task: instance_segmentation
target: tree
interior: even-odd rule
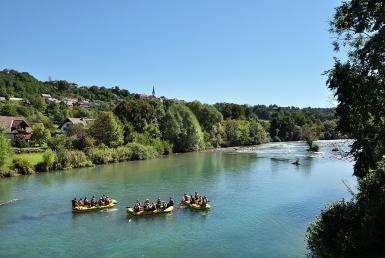
[[[381,161],[377,163],[376,169],[368,173],[363,179],[359,181],[357,188],[359,191],[356,195],[351,191],[356,201],[352,200],[348,201],[342,200],[336,201],[327,207],[308,228],[306,237],[308,248],[311,252],[308,256],[311,257],[384,257],[385,253],[385,246],[383,245],[385,237],[385,211],[384,207],[385,203],[385,156]]]
[[[333,19],[330,23],[330,32],[336,35],[336,41],[332,43],[337,51],[344,47],[348,50],[348,60],[344,63],[336,59],[333,68],[326,72],[328,76],[327,86],[333,91],[338,103],[336,110],[336,116],[340,119],[338,125],[340,131],[353,134],[356,138],[351,150],[352,154],[356,160],[354,167],[354,174],[359,177],[363,177],[381,158],[385,150],[385,130],[383,130],[385,123],[384,117],[385,105],[385,43],[385,20],[383,16],[385,6],[381,0],[354,0],[345,2],[340,6],[336,8]]]
[[[87,132],[89,131],[88,124],[86,127],[82,124],[74,124],[67,128],[66,133],[65,131],[66,136],[71,138],[72,140],[72,145],[75,149],[82,150],[86,149],[88,147],[92,147],[95,141]]]
[[[32,132],[31,139],[32,143],[37,144],[40,146],[42,146],[42,144],[47,142],[51,137],[51,132],[47,129],[45,128],[43,123],[37,123],[33,125],[32,126]]]
[[[0,111],[0,115],[5,116],[17,116],[19,115],[16,108],[16,105],[10,104],[11,103],[7,103],[3,105]]]
[[[0,130],[0,168],[2,168],[6,163],[7,165],[8,160],[12,155],[12,150],[9,141],[4,133],[3,134],[1,127]]]
[[[327,207],[308,228],[307,243],[308,248],[311,252],[309,257],[384,257],[385,221],[385,160],[383,156],[385,152],[385,46],[385,21],[384,17],[385,7],[383,1],[375,0],[353,0],[344,2],[337,8],[330,24],[330,32],[336,35],[335,50],[345,47],[348,49],[346,62],[335,59],[334,67],[326,72],[328,89],[332,90],[338,102],[335,115],[339,119],[337,123],[337,129],[342,132],[354,135],[356,139],[351,148],[350,154],[355,158],[354,173],[359,179],[358,184],[358,193],[353,195],[354,199],[348,202],[343,201],[337,201]]]
[[[189,108],[183,105],[172,105],[167,111],[163,119],[162,125],[163,139],[169,141],[173,146],[174,152],[183,152],[196,151],[204,148],[204,143],[203,134],[200,126],[196,118]]]
[[[43,154],[43,161],[45,166],[45,170],[48,171],[49,169],[53,164],[55,162],[56,156],[55,152],[54,152],[49,148],[47,148]]]
[[[313,146],[313,142],[316,140],[317,140],[316,128],[310,125],[306,124],[302,126],[302,140],[306,141],[309,147],[309,150],[313,151],[317,151],[318,149]]]
[[[140,133],[143,133],[148,125],[152,123],[157,123],[157,113],[153,105],[150,104],[148,100],[137,100],[125,101],[125,100],[121,102],[114,108],[113,112],[122,122],[124,118],[134,126],[135,130]]]
[[[90,131],[93,138],[109,147],[114,148],[122,145],[124,141],[123,130],[123,125],[121,122],[111,111],[100,113],[97,118],[91,126],[91,130]]]
[[[70,85],[67,81],[63,80],[61,80],[57,82],[58,90],[61,91],[65,91],[70,89]]]
[[[52,149],[54,151],[58,151],[64,149],[70,149],[72,146],[72,140],[68,137],[66,135],[60,134],[56,134],[55,136],[50,138],[47,143],[48,147]]]
[[[203,104],[203,105],[198,101],[193,101],[186,104],[193,113],[197,119],[202,129],[206,132],[210,132],[212,128],[215,124],[221,123],[223,120],[223,115],[213,106],[207,104]]]
[[[41,96],[35,95],[31,95],[29,99],[33,107],[37,110],[41,112],[45,112],[46,108],[46,104]]]
[[[239,139],[241,135],[241,127],[238,121],[236,120],[226,119],[228,120],[223,121],[223,124],[225,136],[225,140],[228,146],[232,146],[240,144],[239,143]]]

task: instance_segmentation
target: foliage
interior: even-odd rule
[[[70,149],[72,145],[72,141],[71,138],[67,137],[65,136],[67,135],[60,134],[56,134],[55,136],[50,138],[47,143],[48,147],[50,148],[54,151],[58,151],[62,149]]]
[[[158,138],[155,138],[155,139],[151,137],[150,132],[147,131],[142,134],[136,133],[135,133],[134,137],[133,142],[138,143],[145,146],[153,146],[156,150],[159,156],[160,155],[167,155],[172,154],[172,148],[169,143],[168,141],[162,140]]]
[[[12,156],[12,153],[11,146],[5,134],[0,131],[0,167],[1,168],[6,164],[7,164],[8,159]]]
[[[157,152],[154,147],[150,146],[146,146],[136,143],[130,143],[126,145],[132,150],[132,159],[135,160],[144,160],[154,158],[157,156]]]
[[[46,116],[39,112],[35,112],[37,113],[32,115],[33,116],[28,117],[28,120],[32,125],[38,123],[42,123],[44,126],[44,128],[49,130],[52,132],[54,132],[57,128],[57,126],[55,126],[50,118]]]
[[[383,42],[385,37],[384,30],[385,21],[383,15],[385,5],[380,1],[365,1],[351,0],[336,8],[333,19],[330,23],[330,32],[336,35],[336,40],[333,44],[336,50],[345,47],[348,52],[348,60],[344,63],[339,60],[335,60],[334,67],[325,73],[328,75],[327,85],[333,92],[338,101],[336,115],[339,119],[338,128],[341,132],[353,134],[356,138],[350,152],[356,160],[354,167],[354,174],[359,177],[363,177],[369,169],[373,167],[385,151],[384,139],[385,135],[384,125],[385,95],[384,86],[385,66],[385,48]]]
[[[353,195],[356,199],[349,202],[337,201],[327,207],[308,228],[307,242],[310,252],[309,257],[385,257],[384,241],[385,237],[385,168],[385,159],[383,155],[385,151],[385,113],[385,93],[384,89],[385,61],[384,29],[385,22],[384,15],[385,7],[382,1],[374,0],[353,0],[344,2],[337,8],[330,24],[330,32],[336,36],[336,40],[333,44],[336,50],[347,48],[347,61],[343,62],[335,59],[334,67],[325,73],[328,77],[327,85],[337,99],[338,103],[336,110],[337,128],[340,132],[353,135],[356,139],[351,148],[351,155],[355,158],[354,173],[359,179],[358,184],[358,193]]]
[[[336,128],[337,128],[337,121],[333,120],[328,120],[323,123],[324,128],[323,132],[323,136],[322,138],[326,140],[336,139],[341,138],[339,133]]]
[[[37,95],[30,95],[29,100],[31,104],[37,111],[41,112],[45,112],[46,108],[46,104],[43,98],[40,96],[36,94]]]
[[[223,116],[223,119],[246,119],[246,115],[248,107],[232,103],[217,103],[213,106],[217,108],[217,110],[221,112]]]
[[[198,101],[194,101],[186,104],[193,113],[197,119],[203,131],[208,132],[210,132],[213,126],[218,124],[222,122],[223,120],[223,115],[213,106],[207,104],[203,104],[203,105]]]
[[[7,103],[3,105],[0,111],[0,115],[5,116],[17,116],[19,115],[16,108],[16,105],[9,103]]]
[[[317,135],[315,127],[311,126],[307,124],[306,124],[302,126],[302,138],[300,139],[305,140],[309,147],[309,150],[314,151],[316,151],[315,147],[314,149],[313,147],[313,143],[316,139],[317,141]]]
[[[74,124],[67,128],[65,135],[70,138],[71,138],[72,142],[72,147],[79,150],[85,150],[85,149],[94,147],[96,143],[96,141],[93,137],[88,134],[89,130],[89,125],[85,126],[81,124]]]
[[[328,206],[317,218],[315,222],[311,223],[308,228],[306,237],[308,249],[312,252],[307,256],[312,257],[383,257],[385,254],[385,248],[383,244],[385,237],[385,231],[381,230],[385,227],[385,157],[377,165],[376,169],[367,173],[365,177],[359,181],[357,188],[360,191],[354,195],[355,199],[347,202],[343,200],[337,201]]]
[[[42,146],[42,144],[47,142],[51,137],[51,133],[50,130],[46,129],[43,123],[37,123],[32,125],[32,130],[31,139],[30,139],[33,144],[37,144],[40,146]]]
[[[35,173],[34,165],[28,160],[17,157],[14,157],[13,160],[13,164],[12,168],[19,174],[26,175]]]
[[[52,165],[54,169],[69,169],[83,167],[87,166],[88,163],[87,158],[84,152],[76,150],[74,150],[60,149],[56,154],[56,158],[54,163]]]
[[[114,157],[116,157],[115,152],[114,154],[114,149],[108,148],[89,148],[91,149],[87,149],[87,157],[95,164],[105,164],[114,162]],[[122,156],[123,155],[127,154],[126,152],[122,152]],[[131,154],[128,154],[128,156],[131,157]]]
[[[99,114],[97,118],[91,126],[90,135],[100,143],[102,143],[109,147],[117,147],[122,145],[124,141],[123,129],[123,125],[119,119],[110,111]]]
[[[12,138],[11,142],[11,146],[18,148],[24,148],[29,146],[29,144],[21,134],[20,136],[22,137],[16,137]]]
[[[12,169],[4,167],[2,168],[0,168],[0,177],[12,177],[16,175],[16,172]]]
[[[176,152],[184,152],[195,151],[203,149],[204,145],[203,134],[200,126],[196,118],[189,108],[183,105],[174,105],[169,108],[166,113],[164,117],[162,122],[162,126],[163,138],[168,141],[173,145],[173,150]]]
[[[54,163],[56,159],[56,155],[49,147],[43,154],[42,159],[43,157],[43,162],[45,166],[45,171],[49,171],[50,168]]]
[[[158,116],[157,110],[153,107],[155,106],[150,104],[150,101],[146,100],[132,100],[128,101],[122,101],[114,108],[113,113],[122,121],[124,119],[131,124],[136,132],[143,133],[148,125],[154,123],[156,124],[158,119],[157,114]]]
[[[224,140],[223,140],[226,146],[230,146],[239,145],[239,137],[241,136],[240,125],[238,121],[236,120],[226,119],[228,120],[223,121],[224,131]]]

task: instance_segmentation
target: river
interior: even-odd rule
[[[205,152],[181,154],[149,160],[110,164],[87,168],[0,179],[0,203],[6,203],[0,206],[0,241],[2,245],[0,257],[229,257],[305,257],[307,252],[305,239],[306,229],[326,205],[338,199],[351,197],[342,180],[354,187],[357,181],[352,175],[354,163],[340,158],[339,153],[331,151],[335,144],[342,150],[347,150],[346,142],[338,141],[318,141],[321,148],[319,153],[306,152],[307,147],[303,142],[270,143],[248,148],[231,148]],[[147,198],[154,201],[159,198],[166,200],[173,196],[178,208],[171,213],[144,217],[134,217],[126,214],[125,207],[134,205],[136,199],[143,201]],[[117,207],[109,210],[78,214],[72,213],[70,199],[97,196],[105,194],[118,201]],[[178,204],[184,193],[193,194],[194,191],[207,196],[212,208],[211,212],[199,212]],[[299,167],[290,163],[299,158]]]

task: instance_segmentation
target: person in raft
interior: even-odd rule
[[[160,208],[162,206],[162,202],[160,198],[158,198],[156,204],[156,208]]]
[[[88,197],[84,197],[84,205],[89,205],[90,204],[87,198]]]
[[[133,209],[134,211],[135,212],[139,212],[141,207],[141,204],[139,200],[137,200],[135,204]]]
[[[149,211],[150,209],[150,204],[151,204],[149,199],[145,199],[147,200],[144,202],[144,209],[145,211]]]
[[[91,201],[91,206],[96,206],[96,203],[95,196],[92,196]]]
[[[105,199],[105,205],[109,205],[110,204],[110,200],[108,196],[106,196]]]
[[[80,198],[78,204],[80,206],[84,206],[84,204],[82,200],[82,198]]]
[[[168,206],[174,206],[174,201],[171,196],[168,204]]]
[[[206,206],[208,203],[207,197],[205,195],[202,200],[201,205],[202,207],[206,207]]]
[[[75,199],[71,200],[72,204],[72,207],[74,207],[78,206],[77,198],[73,198]]]
[[[197,191],[195,191],[195,197],[194,195],[195,200],[198,200],[199,199],[199,195]]]
[[[184,193],[183,201],[187,201],[186,202],[188,201],[188,197],[189,197],[187,193]]]

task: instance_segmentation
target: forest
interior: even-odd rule
[[[173,100],[164,98],[144,98],[119,87],[107,88],[100,86],[78,87],[73,83],[63,80],[39,81],[27,72],[20,72],[10,69],[4,69],[0,74],[0,116],[23,117],[32,128],[33,132],[29,141],[19,138],[12,140],[9,149],[42,146],[48,147],[43,156],[44,161],[34,166],[14,155],[11,172],[5,168],[7,157],[1,159],[0,165],[4,171],[2,175],[9,175],[16,171],[24,173],[54,169],[63,169],[82,166],[137,159],[145,159],[180,152],[190,152],[222,147],[256,145],[272,141],[305,141],[311,149],[317,150],[318,146],[312,142],[318,139],[334,139],[348,137],[336,131],[337,121],[334,117],[335,112],[334,108],[304,108],[257,105],[253,106],[228,103],[203,104],[197,100],[191,102],[177,103]],[[67,118],[88,118],[88,126],[78,125],[71,126],[64,134],[59,133],[58,126]],[[57,101],[47,101],[42,95],[48,95]],[[69,104],[64,99],[76,100]],[[85,107],[84,102],[94,104]],[[7,146],[6,141],[2,145]]]

